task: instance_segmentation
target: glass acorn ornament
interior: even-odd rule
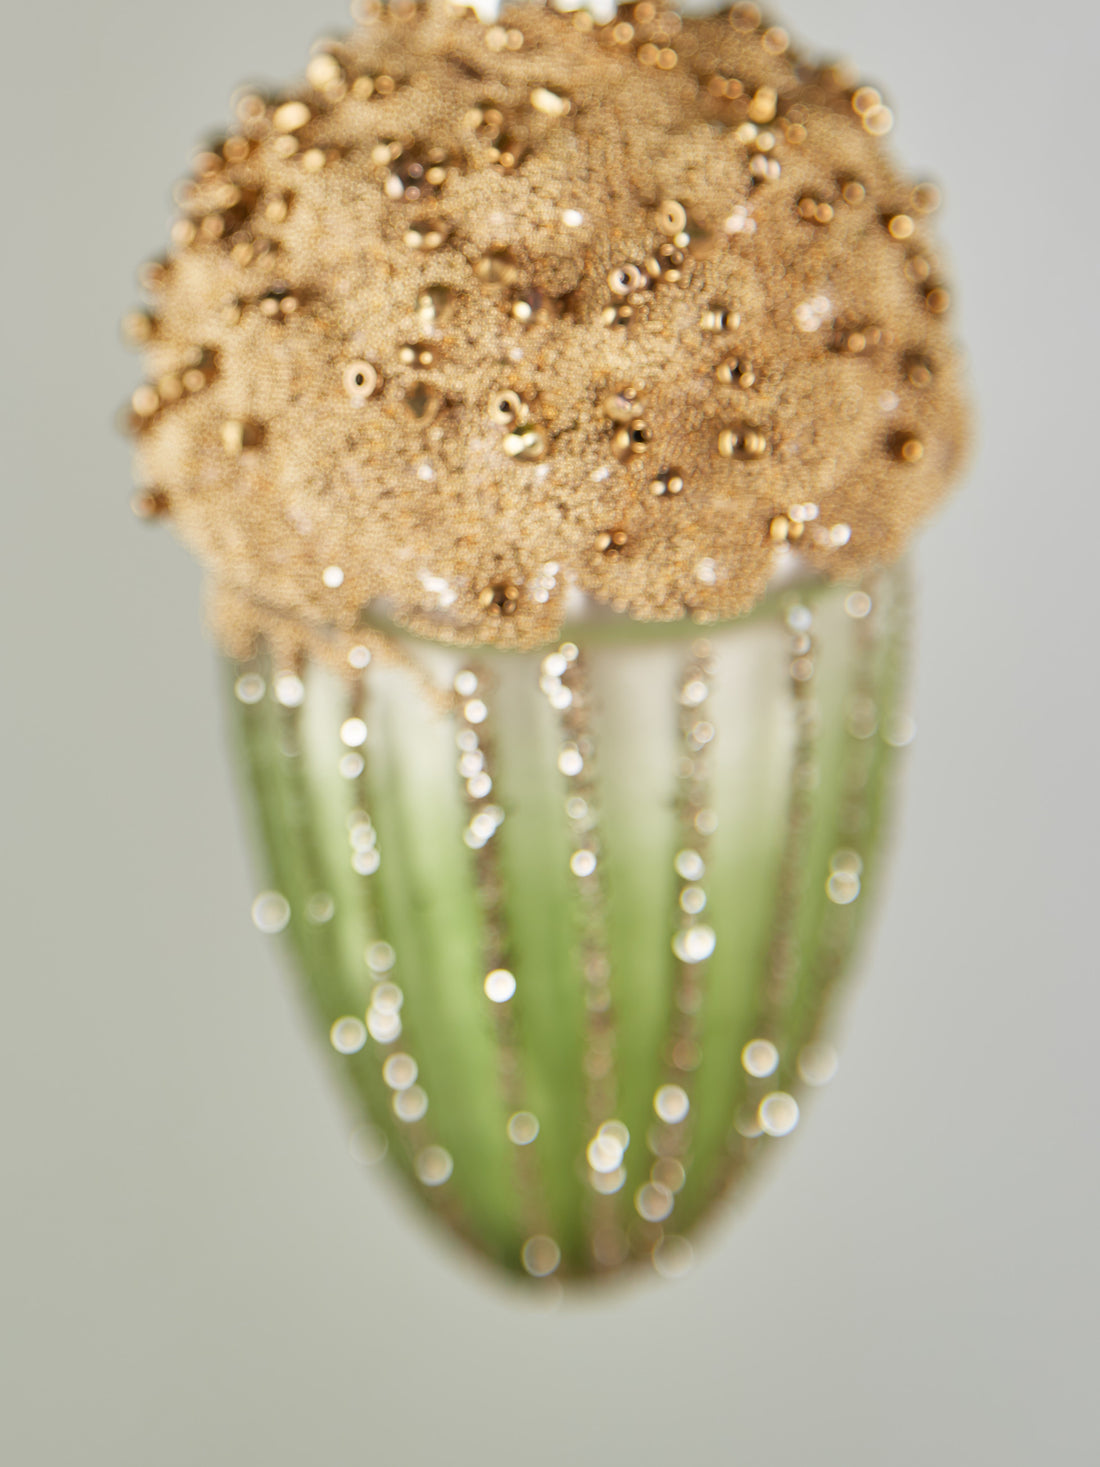
[[[198,154],[167,258],[144,271],[152,309],[129,319],[150,371],[131,404],[144,515],[167,518],[208,569],[211,623],[228,660],[229,700],[268,875],[252,911],[257,927],[289,938],[309,1004],[371,1137],[429,1211],[496,1265],[537,1278],[607,1276],[638,1260],[673,1275],[686,1265],[696,1224],[798,1120],[800,1088],[829,1079],[828,1009],[877,886],[895,750],[910,737],[904,699],[908,597],[898,555],[958,469],[967,431],[948,295],[927,220],[937,191],[902,178],[882,147],[892,116],[878,92],[835,67],[807,64],[752,4],[693,19],[644,0],[607,18],[521,4],[490,23],[440,1],[361,6],[351,35],[317,45],[302,83],[280,96],[241,95],[232,134]]]

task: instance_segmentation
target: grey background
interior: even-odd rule
[[[896,104],[898,154],[946,185],[944,216],[981,416],[981,448],[967,487],[921,539],[918,722],[891,890],[842,1024],[842,1071],[737,1216],[713,1233],[692,1276],[544,1310],[518,1300],[429,1238],[377,1171],[363,1177],[346,1152],[347,1125],[319,1052],[304,1036],[289,975],[247,919],[253,881],[225,753],[214,655],[199,633],[198,573],[168,535],[130,522],[128,449],[107,426],[139,374],[116,340],[116,319],[136,300],[133,267],[165,241],[169,185],[245,76],[293,76],[320,28],[344,23],[337,0],[61,0],[7,4],[3,13],[2,394],[4,1012],[1,1029],[0,1458],[14,1464],[464,1463],[805,1464],[1091,1464],[1100,1459],[1096,1403],[1098,1018],[1095,941],[1097,386],[1096,11],[964,0],[788,0],[783,19],[812,46],[852,55]]]

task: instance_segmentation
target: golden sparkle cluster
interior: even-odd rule
[[[837,68],[807,64],[752,4],[691,20],[650,0],[621,8],[610,22],[525,3],[489,24],[443,0],[365,6],[352,35],[317,45],[301,85],[279,96],[241,95],[233,133],[200,152],[183,187],[169,256],[143,272],[153,307],[127,321],[150,371],[131,401],[145,514],[167,516],[213,574],[228,640],[241,644],[270,618],[354,634],[368,608],[436,639],[535,646],[556,634],[572,592],[644,619],[733,617],[751,607],[785,557],[847,577],[896,555],[956,472],[967,433],[958,362],[947,321],[950,300],[927,221],[938,194],[899,176],[880,141],[893,120],[879,93]]]

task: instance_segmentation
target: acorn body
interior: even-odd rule
[[[271,884],[254,907],[258,926],[288,929],[317,1020],[358,1108],[420,1199],[494,1263],[538,1277],[606,1275],[639,1260],[676,1273],[690,1256],[689,1234],[729,1187],[798,1122],[801,1088],[828,1078],[836,1061],[822,1030],[830,997],[849,960],[875,884],[894,748],[908,736],[899,714],[906,611],[900,572],[858,590],[813,583],[774,597],[750,617],[716,628],[644,626],[616,616],[568,627],[563,641],[535,653],[447,649],[403,636],[346,676],[317,661],[285,668],[267,657],[234,669],[235,707]]]

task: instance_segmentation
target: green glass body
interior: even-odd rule
[[[823,1029],[876,889],[896,749],[909,737],[902,709],[908,606],[904,572],[891,571],[858,588],[811,582],[774,594],[752,615],[724,625],[642,624],[608,614],[569,626],[560,643],[533,653],[453,648],[390,632],[391,649],[345,677],[318,663],[283,669],[265,657],[231,668],[233,714],[254,800],[268,886],[253,910],[259,927],[287,933],[310,1008],[364,1126],[364,1147],[382,1150],[427,1208],[495,1265],[533,1278],[605,1277],[639,1261],[672,1275],[686,1266],[696,1225],[795,1124],[803,1086],[825,1081],[836,1063]]]

